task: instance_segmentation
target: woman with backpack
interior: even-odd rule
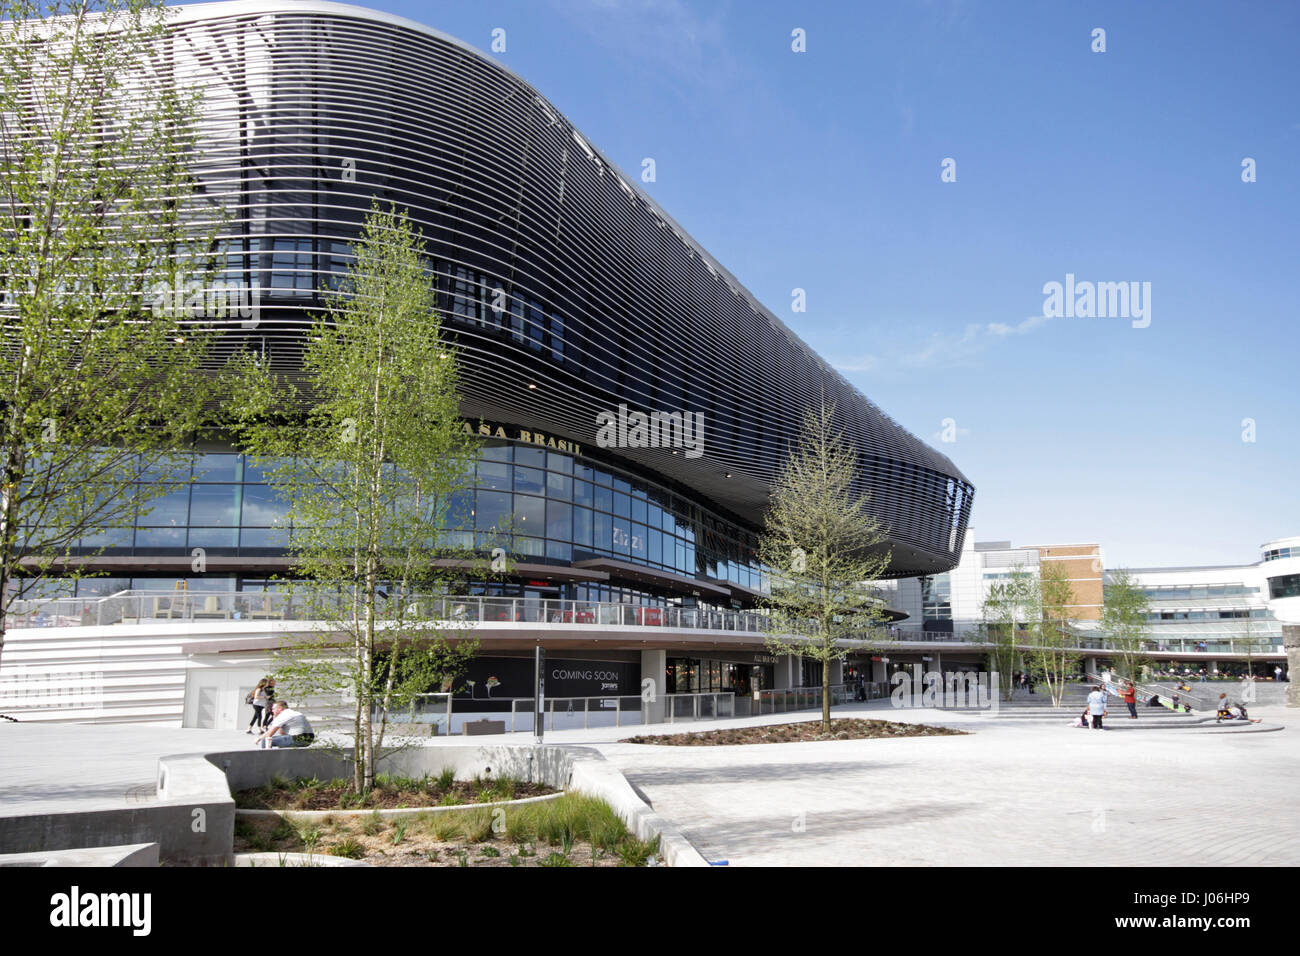
[[[257,685],[255,689],[246,696],[245,703],[253,706],[253,716],[248,727],[247,734],[255,734],[255,727],[260,728],[265,723],[264,714],[269,715],[271,702],[267,692],[268,678],[263,678]]]

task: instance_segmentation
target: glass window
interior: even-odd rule
[[[613,548],[616,553],[623,555],[628,555],[630,550],[630,523],[624,518],[615,518],[612,527],[612,534]]]
[[[573,484],[574,496],[574,503],[591,507],[594,503],[594,486],[585,481],[575,479]]]
[[[264,459],[259,462],[254,460],[251,456],[245,456],[243,467],[243,481],[248,482],[268,482],[272,472],[290,463],[290,458],[275,457]]]
[[[563,541],[571,541],[572,529],[572,509],[570,505],[551,500],[546,503],[546,537],[552,539]]]
[[[89,549],[112,548],[131,548],[134,536],[134,529],[130,527],[105,528],[101,533],[83,536],[80,540],[81,547]]]
[[[141,511],[148,514],[141,514],[137,521],[137,526],[158,527],[182,527],[187,525],[190,489],[186,487],[148,500],[141,504]]]
[[[212,548],[232,548],[237,545],[238,537],[238,529],[232,526],[219,528],[207,527],[190,527],[187,546],[191,548],[195,547]]]
[[[599,469],[594,469],[592,479],[597,485],[609,486],[611,481],[611,475],[606,471]]]
[[[544,472],[536,469],[522,467],[516,464],[515,469],[514,481],[515,491],[541,495],[544,490]]]
[[[536,468],[545,468],[546,449],[532,446],[517,446],[515,450],[515,464],[520,465],[525,465]]]
[[[544,556],[545,546],[543,539],[516,535],[513,540],[513,547],[520,556],[537,557]]]
[[[630,496],[616,491],[613,496],[613,513],[620,517],[626,518],[630,517]]]
[[[595,509],[608,512],[613,510],[613,494],[610,489],[596,486],[595,491]]]
[[[449,498],[445,519],[446,527],[456,529],[468,529],[474,526],[475,493],[471,490],[464,490],[452,494]]]
[[[192,488],[189,523],[198,526],[232,527],[237,524],[238,507],[241,485],[213,485],[195,484]]]
[[[658,565],[663,563],[662,545],[663,543],[663,533],[655,528],[648,531],[648,559],[650,563]]]
[[[240,530],[239,537],[239,544],[241,548],[287,548],[289,535],[287,528],[253,528],[245,527]]]
[[[612,541],[611,530],[611,523],[613,519],[608,515],[600,512],[594,512],[593,546],[596,551],[607,552],[611,550]]]
[[[477,484],[481,489],[511,491],[512,465],[496,462],[479,462]]]
[[[512,445],[494,439],[484,442],[481,447],[479,456],[481,460],[508,462],[512,460]]]
[[[631,533],[630,550],[632,555],[643,561],[647,558],[647,538],[648,532],[646,526],[642,524],[633,523],[631,527]]]
[[[555,559],[566,561],[571,561],[573,557],[572,547],[569,543],[550,540],[546,542],[546,558]]]
[[[515,524],[513,530],[519,533],[531,533],[540,537],[544,533],[545,517],[545,498],[515,494],[514,499],[514,510]]]
[[[633,496],[631,503],[631,515],[632,520],[642,523],[647,522],[647,505],[644,499]]]
[[[174,527],[137,528],[134,545],[138,548],[185,548],[186,530],[184,526]]]
[[[243,489],[241,525],[247,527],[262,527],[267,528],[280,525],[285,521],[289,505],[279,496],[274,488],[263,485],[245,485]]]
[[[194,464],[194,475],[196,480],[200,482],[229,482],[242,480],[240,473],[241,456],[237,454],[202,454]]]
[[[568,455],[555,452],[548,452],[546,466],[550,471],[559,472],[568,475],[572,475],[574,463],[572,458]]]
[[[512,513],[511,502],[511,495],[507,493],[479,490],[476,501],[475,528],[480,531],[489,531],[499,526],[503,527],[507,524]]]
[[[585,508],[578,508],[573,509],[573,540],[576,545],[588,548],[592,547],[593,521],[593,512]]]
[[[546,493],[548,497],[566,501],[572,497],[573,485],[573,479],[566,475],[548,472],[546,478]]]

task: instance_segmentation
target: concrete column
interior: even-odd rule
[[[888,680],[888,665],[881,661],[870,662],[871,672],[871,682],[876,683],[883,682]]]
[[[1288,681],[1286,688],[1286,703],[1288,707],[1300,707],[1300,683],[1295,676],[1300,673],[1300,625],[1288,625],[1283,626],[1283,641],[1287,656],[1286,669],[1286,677]]]
[[[830,684],[837,684],[843,682],[843,661],[839,660],[830,662]]]
[[[645,723],[658,723],[665,719],[665,704],[663,695],[667,693],[666,666],[666,650],[642,650],[641,655],[641,672],[644,718]],[[653,700],[645,700],[649,686],[645,683],[647,679],[653,681]]]
[[[1089,656],[1085,658],[1085,672],[1088,674],[1097,674],[1099,670],[1098,665],[1098,661],[1096,657]]]
[[[797,686],[798,680],[800,657],[796,655],[783,654],[777,656],[776,662],[773,668],[774,674],[774,689],[784,689]]]

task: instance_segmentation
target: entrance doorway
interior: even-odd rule
[[[244,703],[245,698],[265,675],[265,670],[244,668],[197,668],[187,671],[183,726],[206,729],[245,730],[253,715],[252,706]]]

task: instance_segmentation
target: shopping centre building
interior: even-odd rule
[[[471,694],[509,698],[531,692],[531,649],[541,643],[556,663],[552,693],[580,696],[636,694],[647,677],[668,694],[757,691],[820,682],[815,666],[765,649],[756,545],[773,482],[810,406],[830,400],[859,462],[859,490],[890,534],[891,578],[944,574],[961,555],[974,489],[952,462],[895,423],[807,346],[536,90],[490,57],[421,24],[358,7],[293,0],[237,0],[178,9],[166,43],[178,73],[198,76],[204,88],[202,132],[193,167],[207,198],[229,210],[220,306],[196,317],[223,327],[222,351],[252,348],[281,374],[297,375],[310,318],[349,265],[349,249],[373,200],[407,210],[425,237],[441,311],[461,350],[463,419],[482,444],[473,490],[459,511],[457,542],[482,549],[502,518],[513,519],[511,580],[474,586],[458,611],[475,619],[483,656],[471,668]],[[90,719],[233,726],[240,701],[295,617],[278,579],[291,571],[286,510],[256,465],[232,446],[215,440],[195,454],[192,485],[159,499],[130,527],[82,543],[95,577],[50,582],[11,619],[3,662],[3,710],[31,719]],[[702,425],[677,447],[610,447],[597,433],[603,414],[622,410]]]
[[[1127,568],[1129,580],[1143,592],[1148,604],[1144,640],[1146,654],[1156,669],[1181,673],[1237,673],[1248,669],[1263,678],[1287,673],[1283,628],[1290,622],[1300,622],[1300,537],[1272,540],[1259,547],[1259,561],[1230,565]],[[896,629],[901,635],[917,630],[938,641],[946,634],[978,640],[992,588],[1020,571],[1037,578],[1046,562],[1060,562],[1071,590],[1070,623],[1081,638],[1081,649],[1097,651],[1085,657],[1093,667],[1110,662],[1104,647],[1106,635],[1102,619],[1106,587],[1114,582],[1118,568],[1107,568],[1103,549],[1096,543],[1012,547],[1011,541],[977,541],[971,531],[957,566],[948,572],[902,579],[887,586],[888,603],[907,617]]]

